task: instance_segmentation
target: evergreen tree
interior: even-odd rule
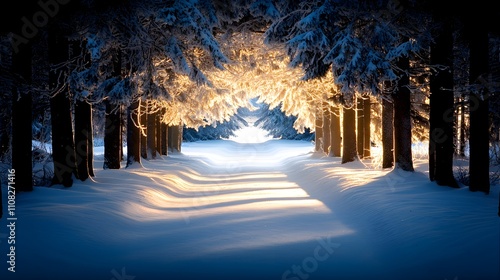
[[[466,24],[470,53],[469,81],[472,86],[469,98],[470,132],[469,140],[470,146],[469,168],[470,178],[469,189],[472,191],[481,191],[487,193],[490,191],[490,181],[489,177],[490,163],[489,155],[490,151],[489,144],[489,94],[486,79],[487,74],[489,71],[488,29],[480,23],[475,21],[469,20]]]
[[[438,22],[439,26],[434,37],[436,38],[435,42],[431,46],[431,65],[445,68],[438,69],[436,73],[431,76],[430,85],[430,114],[429,145],[429,176],[431,181],[436,181],[437,184],[455,187],[459,187],[453,175],[453,163],[454,145],[453,141],[454,123],[454,99],[453,70],[452,66],[453,60],[453,31],[451,19],[446,17],[446,11],[442,10],[434,10],[434,19]]]
[[[268,131],[268,136],[275,138],[291,140],[303,140],[310,141],[314,138],[314,134],[308,129],[303,133],[298,133],[298,131],[294,128],[294,124],[297,118],[296,116],[288,116],[283,113],[281,104],[273,109],[269,110],[269,104],[262,104],[260,108],[254,113],[259,116],[253,125],[258,126],[267,131]]]

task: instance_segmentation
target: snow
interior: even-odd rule
[[[265,130],[260,126],[256,126],[255,123],[257,120],[257,118],[252,116],[245,116],[245,120],[247,121],[248,125],[239,129],[234,132],[234,136],[230,136],[228,139],[235,142],[242,143],[262,143],[273,139],[273,137],[268,135],[269,131]]]
[[[499,279],[499,236],[500,220],[497,214],[500,187],[494,185],[490,194],[471,192],[465,187],[457,189],[438,186],[428,180],[426,160],[415,159],[416,172],[411,173],[389,169],[372,168],[365,160],[344,164],[340,160],[313,152],[313,144],[305,141],[271,140],[259,143],[247,143],[228,140],[183,143],[182,152],[143,162],[143,167],[115,170],[102,170],[102,149],[96,149],[94,179],[83,182],[76,181],[72,187],[36,187],[32,193],[21,193],[16,196],[15,259],[15,274],[7,270],[9,264],[2,260],[0,279],[129,279],[401,279]],[[1,221],[0,252],[4,261],[9,253],[6,214]],[[6,190],[3,186],[4,206],[7,201]]]

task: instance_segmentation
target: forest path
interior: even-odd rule
[[[254,144],[220,140],[184,143],[182,152],[142,161],[142,166],[112,170],[95,169],[96,177],[81,183],[77,179],[72,187],[38,187],[31,193],[23,193],[16,197],[16,261],[19,267],[15,274],[0,272],[0,279],[39,279],[43,275],[53,280],[74,279],[176,279],[261,280],[295,279],[451,279],[458,275],[460,279],[498,279],[498,195],[489,197],[462,189],[441,188],[430,182],[424,172],[405,173],[369,168],[362,162],[341,164],[339,158],[326,157],[313,152],[313,144],[305,141],[275,140]],[[9,251],[5,236],[0,235],[0,253]],[[102,154],[96,154],[96,167],[102,166]],[[471,259],[481,264],[481,268],[470,265]],[[418,170],[425,170],[425,164],[417,163]]]

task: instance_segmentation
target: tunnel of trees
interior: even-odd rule
[[[130,167],[180,149],[189,131],[224,123],[229,132],[239,109],[253,107],[250,101],[256,98],[266,106],[264,110],[279,110],[282,115],[270,113],[277,123],[287,121],[299,133],[314,138],[316,151],[332,157],[341,157],[343,163],[370,158],[370,146],[376,143],[383,148],[382,167],[413,171],[412,145],[413,141],[429,141],[429,180],[445,186],[458,187],[453,164],[454,158],[468,158],[467,184],[470,190],[490,193],[490,165],[497,152],[500,133],[499,98],[500,57],[499,46],[498,11],[488,2],[464,6],[424,1],[381,0],[377,1],[326,0],[298,1],[275,0],[201,1],[144,1],[42,0],[24,4],[18,3],[2,12],[0,62],[1,66],[0,153],[2,169],[16,169],[16,191],[31,191],[37,185],[43,184],[33,172],[33,166],[43,152],[32,148],[32,140],[42,140],[51,145],[51,160],[53,167],[49,184],[70,187],[75,179],[84,181],[93,176],[94,168],[117,169]],[[93,146],[95,133],[103,134],[105,153],[104,166],[93,166]],[[271,129],[273,122],[260,121]],[[8,180],[2,170],[2,185]]]

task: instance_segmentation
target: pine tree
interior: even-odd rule
[[[130,167],[136,164],[141,164],[141,131],[139,127],[140,123],[140,108],[141,106],[139,97],[130,104],[127,109],[127,162],[126,167]]]
[[[392,95],[394,112],[394,151],[395,167],[407,171],[414,171],[412,153],[412,135],[411,114],[410,82],[408,74],[404,74],[409,72],[409,57],[403,57],[399,59],[398,64],[399,68],[403,71],[400,75],[397,85],[397,91]]]
[[[71,112],[71,104],[68,87],[65,80],[60,80],[61,77],[66,77],[67,73],[57,65],[68,61],[68,39],[64,37],[60,29],[53,27],[49,32],[49,59],[52,66],[49,76],[50,88],[54,95],[50,99],[51,120],[52,132],[52,156],[54,164],[54,175],[52,180],[52,184],[61,184],[68,188],[73,185],[73,175],[76,175],[76,162],[75,147],[73,135],[73,128]]]
[[[341,126],[340,121],[341,107],[337,105],[335,105],[330,107],[331,113],[331,129],[330,127],[331,135],[331,145],[330,156],[335,157],[340,157],[341,155],[341,144],[342,140],[341,133]]]
[[[394,112],[393,104],[391,100],[387,100],[390,99],[386,97],[382,99],[382,145],[383,153],[382,164],[382,168],[392,168],[394,165],[394,134],[393,130]]]
[[[318,152],[323,151],[323,145],[322,145],[324,133],[323,132],[323,111],[321,106],[317,105],[316,106],[315,113],[316,111],[315,120],[316,118],[315,127],[315,151]]]
[[[431,47],[431,65],[442,66],[447,67],[431,75],[430,86],[430,109],[429,150],[429,176],[431,181],[436,181],[437,184],[453,187],[459,187],[453,175],[454,134],[454,99],[453,70],[452,66],[453,60],[453,32],[450,19],[444,18],[444,11],[434,13],[435,18],[441,26],[437,31],[435,37],[435,42]]]
[[[323,132],[324,136],[323,141],[323,150],[326,155],[329,155],[330,150],[331,146],[331,116],[329,108],[330,107],[327,101],[323,101]]]
[[[356,135],[356,129],[355,131],[356,123],[356,109],[353,107],[344,107],[342,111],[343,111],[343,123],[342,148],[343,146],[342,155],[342,163],[346,163],[356,161],[358,158],[357,146]]]
[[[490,190],[489,169],[490,169],[489,148],[489,94],[485,77],[489,70],[488,60],[489,56],[488,41],[488,30],[478,22],[474,21],[470,21],[466,23],[466,29],[470,52],[469,82],[473,87],[470,93],[469,100],[470,130],[470,139],[469,137],[470,149],[469,166],[470,180],[469,189],[472,191],[481,191],[488,194]]]

